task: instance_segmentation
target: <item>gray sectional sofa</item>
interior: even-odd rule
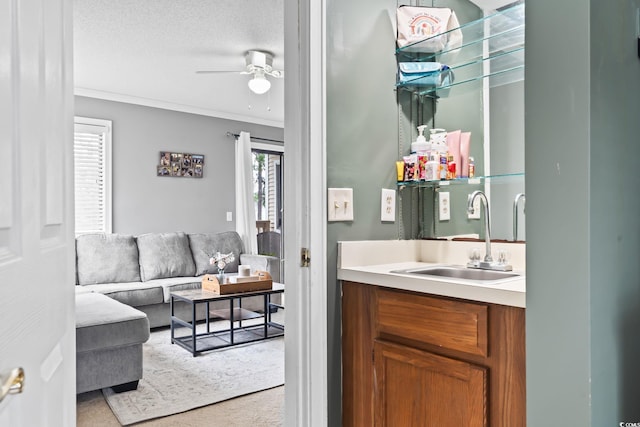
[[[225,268],[225,273],[237,273],[238,264],[250,265],[252,270],[264,270],[270,273],[274,281],[279,281],[279,259],[269,256],[245,254],[240,236],[234,231],[214,233],[149,233],[136,236],[123,234],[89,234],[76,237],[77,293],[98,292],[146,313],[151,328],[170,325],[169,293],[176,290],[200,288],[203,274],[217,274],[217,268],[209,264],[210,255],[216,252],[226,253],[233,252],[236,260]],[[258,298],[243,300],[243,307],[259,309],[263,301]],[[178,311],[187,307],[176,307]]]
[[[112,386],[116,392],[136,389],[143,372],[142,359],[142,344],[148,340],[150,328],[170,325],[169,292],[184,289],[196,289],[201,287],[201,279],[204,274],[217,274],[217,268],[209,264],[210,256],[217,252],[225,253],[234,252],[235,260],[226,267],[225,274],[237,273],[239,264],[250,265],[252,271],[259,270],[268,271],[275,282],[279,281],[278,257],[244,254],[241,239],[236,232],[193,234],[175,233],[152,233],[136,236],[121,234],[89,234],[76,237],[76,379],[77,394]],[[262,297],[243,298],[243,308],[258,310],[264,307]],[[190,308],[185,303],[174,306],[175,314],[184,319],[191,318]],[[228,301],[210,302],[210,309],[228,308]],[[272,301],[279,304],[280,294],[273,296]],[[200,312],[198,318],[205,318],[204,312]]]

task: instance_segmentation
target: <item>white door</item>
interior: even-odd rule
[[[6,396],[0,403],[0,426],[24,427],[39,426],[75,426],[75,360],[73,184],[72,132],[73,128],[71,0],[4,0],[0,4],[0,169],[0,373],[4,374],[15,367],[23,367],[25,376],[23,392]]]

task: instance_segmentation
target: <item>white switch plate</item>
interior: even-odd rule
[[[450,192],[438,192],[439,198],[438,204],[439,208],[439,221],[446,221],[450,220],[450,212],[451,208],[450,203]]]
[[[480,219],[481,217],[481,201],[479,197],[476,197],[473,204],[474,212],[473,214],[469,213],[466,215],[468,215],[468,219]]]
[[[395,190],[389,189],[382,189],[381,196],[381,221],[386,222],[395,222],[395,213],[396,207],[395,202],[396,194]]]
[[[226,221],[230,222],[234,219],[233,218],[232,212],[226,212]]]
[[[354,217],[353,208],[353,188],[328,188],[328,221],[353,221]]]

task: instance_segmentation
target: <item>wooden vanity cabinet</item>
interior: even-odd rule
[[[435,296],[352,282],[342,282],[343,426],[453,427],[466,426],[518,427],[526,425],[525,398],[525,314],[522,308]]]

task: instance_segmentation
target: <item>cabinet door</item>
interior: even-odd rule
[[[375,409],[375,426],[382,427],[479,427],[487,425],[487,375],[486,368],[405,346],[377,340],[374,345],[375,370],[374,374],[375,382],[374,405]]]

